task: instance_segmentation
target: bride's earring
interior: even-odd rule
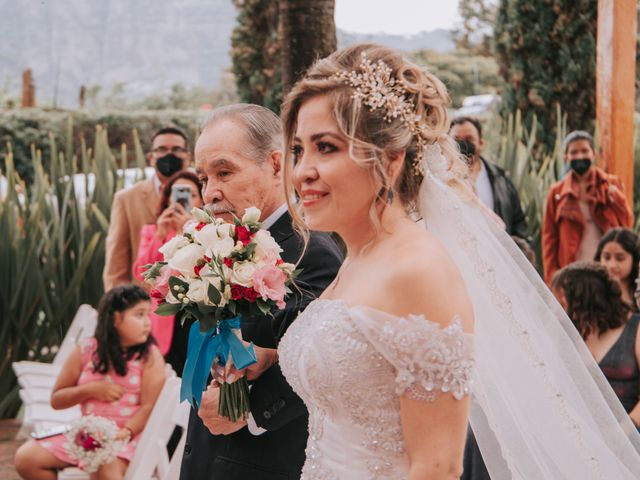
[[[392,189],[390,187],[387,191],[386,200],[388,204],[392,204],[394,197],[394,193]]]

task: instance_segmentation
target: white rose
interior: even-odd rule
[[[278,266],[289,276],[293,273],[296,267],[294,264],[288,263],[283,263]]]
[[[241,285],[245,287],[253,287],[253,282],[252,277],[257,268],[255,264],[251,262],[237,262],[233,264],[231,276],[231,281],[236,284]]]
[[[163,256],[164,261],[169,261],[174,255],[177,250],[189,244],[189,241],[181,235],[177,235],[160,247],[158,250]]]
[[[179,249],[168,262],[169,267],[181,273],[185,276],[190,278],[195,276],[194,268],[198,260],[203,258],[206,252],[205,248],[195,243],[192,243]]]
[[[227,223],[221,223],[217,228],[217,232],[220,239],[224,239],[233,236],[235,232],[235,228],[233,224]]]
[[[221,268],[225,283],[228,284],[232,281],[231,278],[233,272],[232,269],[223,264],[222,263]]]
[[[232,237],[228,237],[218,241],[218,243],[213,246],[210,250],[213,255],[212,258],[217,257],[223,258],[229,256],[234,250],[234,241]]]
[[[182,230],[184,235],[185,234],[189,234],[193,235],[195,231],[195,227],[199,224],[197,222],[193,220],[188,220],[184,225]]]
[[[191,215],[199,222],[204,223],[210,223],[212,220],[212,218],[208,213],[201,209],[197,208],[194,207],[191,211]]]
[[[269,232],[265,230],[259,230],[254,236],[253,240],[256,244],[255,254],[259,257],[265,259],[270,259],[275,260],[283,250],[271,236]]]
[[[258,208],[254,207],[250,207],[246,209],[241,221],[242,221],[243,224],[252,223],[256,223],[260,220],[261,212]]]
[[[211,303],[208,299],[207,291],[208,291],[209,282],[200,279],[196,279],[189,282],[189,289],[186,295],[189,300],[197,303],[211,305]]]
[[[203,246],[207,248],[212,248],[219,240],[216,224],[211,223],[205,226],[198,231],[194,231],[193,236],[195,240]]]

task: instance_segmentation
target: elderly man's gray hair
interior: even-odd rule
[[[245,128],[245,133],[247,140],[246,148],[243,153],[258,163],[264,162],[270,153],[276,150],[283,151],[283,134],[280,119],[270,110],[262,106],[253,104],[235,104],[217,108],[206,118],[201,127],[202,132],[220,120],[234,120],[240,122]]]
[[[588,141],[593,151],[594,149],[594,141],[593,136],[589,133],[585,131],[580,130],[576,130],[569,133],[565,138],[563,142],[563,149],[564,153],[568,153],[567,152],[569,145],[575,141],[584,140]]]

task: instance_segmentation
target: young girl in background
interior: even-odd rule
[[[101,466],[99,470],[91,475],[92,480],[113,479],[122,479],[133,454],[139,438],[164,383],[165,375],[165,362],[150,333],[151,327],[149,317],[151,306],[149,296],[144,289],[134,285],[126,285],[113,288],[104,295],[98,307],[98,322],[94,338],[82,340],[66,361],[54,386],[50,402],[54,409],[65,409],[80,404],[83,416],[91,414],[113,420],[119,426],[118,439],[127,439],[128,443],[113,462]],[[24,480],[55,480],[59,469],[78,465],[63,446],[67,439],[62,433],[42,440],[30,440],[19,448],[15,457],[15,468]]]
[[[613,228],[606,233],[599,242],[595,255],[594,260],[605,266],[609,274],[619,285],[622,292],[622,298],[631,308],[635,312],[639,311],[634,299],[634,294],[636,287],[636,281],[639,271],[638,265],[640,260],[640,241],[637,234],[626,228]]]

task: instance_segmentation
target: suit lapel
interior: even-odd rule
[[[294,233],[291,216],[288,212],[284,212],[268,230],[271,234],[274,239],[278,244],[281,244],[288,238],[295,234]]]
[[[149,218],[156,218],[156,210],[158,202],[158,196],[155,190],[155,184],[153,178],[152,178],[145,181],[143,187],[141,189],[142,197],[143,201],[141,203],[147,211]]]

